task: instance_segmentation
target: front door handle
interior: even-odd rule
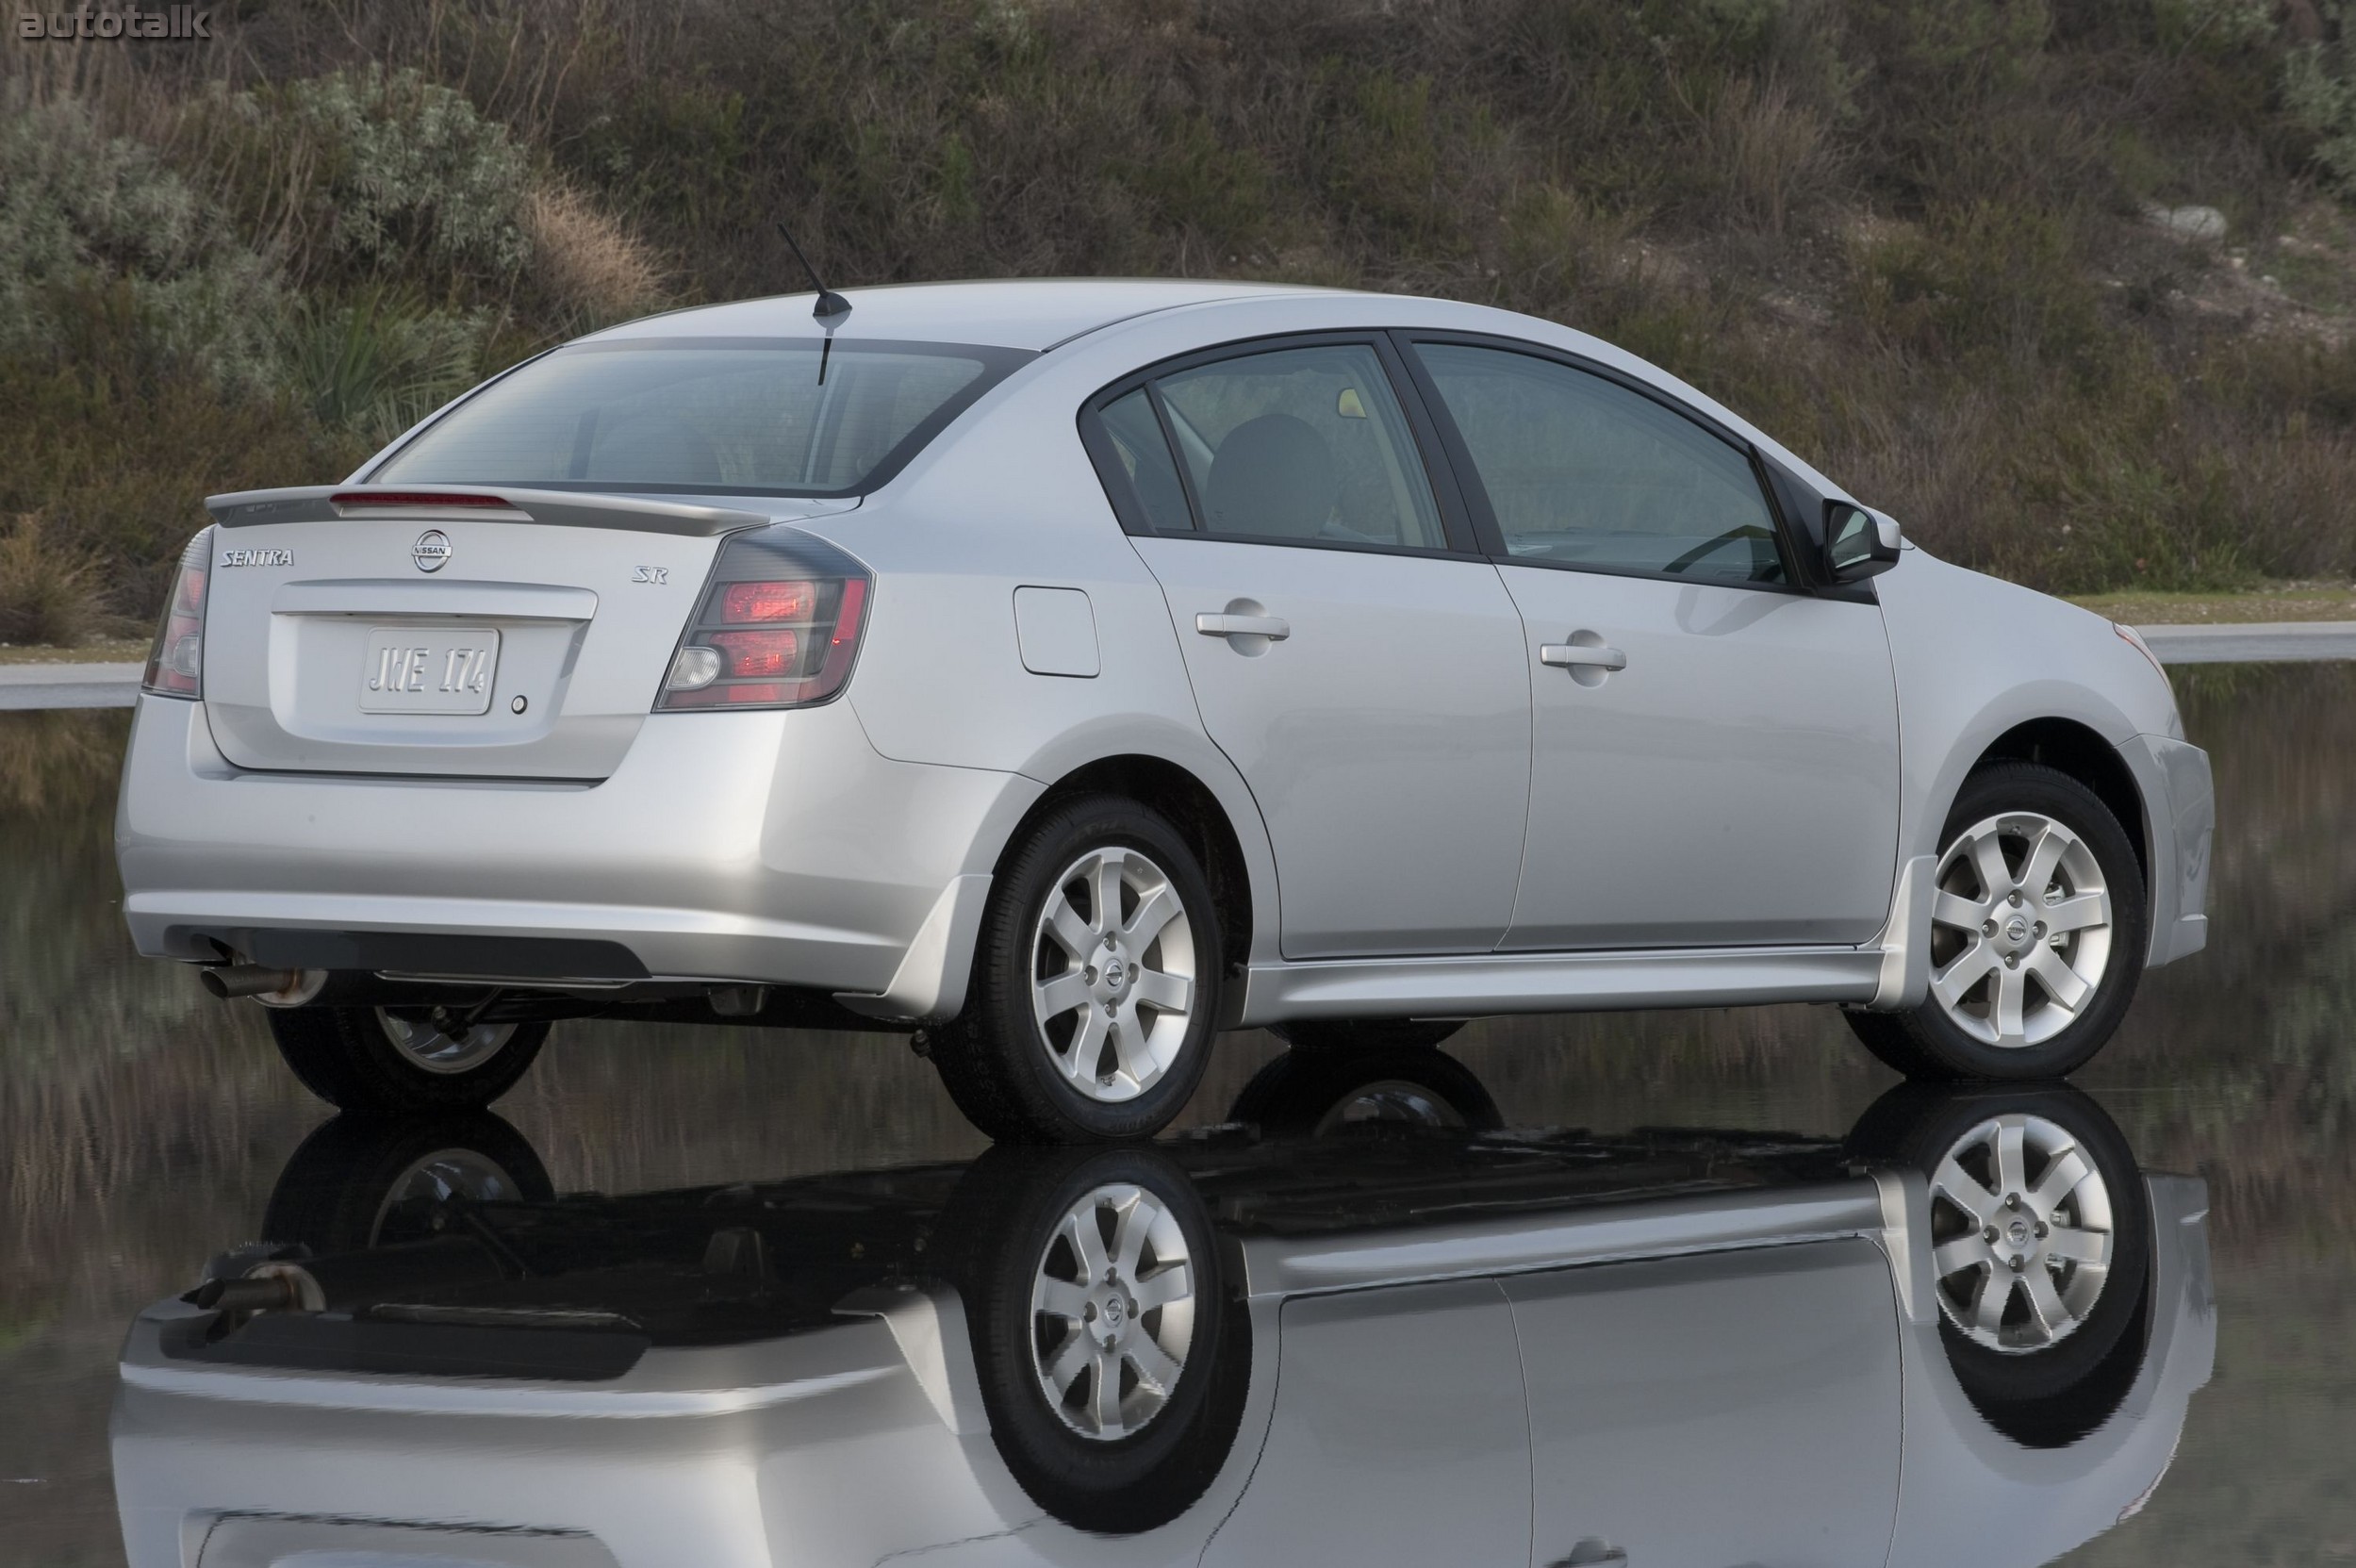
[[[1540,663],[1545,666],[1571,668],[1590,668],[1606,671],[1618,671],[1625,668],[1628,661],[1624,652],[1607,646],[1567,643],[1540,645],[1539,653]]]
[[[1285,640],[1290,635],[1289,622],[1274,616],[1200,613],[1194,619],[1194,629],[1201,635],[1225,637],[1243,636],[1261,636],[1273,641]]]

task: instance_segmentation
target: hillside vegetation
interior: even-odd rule
[[[207,491],[338,478],[377,443],[478,376],[575,332],[650,309],[801,287],[773,225],[783,217],[836,286],[982,275],[1183,274],[1341,284],[1448,295],[1538,313],[1623,342],[1747,414],[1947,555],[2050,589],[2187,591],[2356,572],[2356,6],[2338,0],[993,0],[634,6],[613,0],[389,0],[361,8],[252,0],[215,10],[213,43],[20,42],[0,59],[0,642],[72,641],[145,618]]]

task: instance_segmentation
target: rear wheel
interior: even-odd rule
[[[1365,1049],[1313,1049],[1298,1047],[1269,1063],[1244,1087],[1229,1114],[1229,1120],[1257,1126],[1264,1137],[1280,1138],[1380,1135],[1396,1131],[1456,1132],[1494,1131],[1504,1123],[1493,1098],[1468,1068],[1448,1054],[1426,1046]]]
[[[331,1105],[352,1113],[399,1113],[472,1109],[486,1106],[514,1086],[534,1061],[550,1031],[547,1021],[468,1022],[463,1010],[453,1008],[308,1008],[270,1011],[270,1027],[283,1058],[305,1087]]]
[[[1169,821],[1135,801],[1091,795],[1055,808],[1026,838],[993,886],[964,1013],[935,1034],[931,1054],[957,1105],[981,1131],[1001,1141],[1071,1143],[1151,1136],[1173,1119],[1195,1089],[1207,1063],[1218,1006],[1222,947],[1217,912],[1197,859]]]
[[[272,1242],[302,1244],[316,1255],[430,1239],[442,1206],[451,1202],[541,1201],[553,1196],[552,1182],[531,1144],[512,1125],[486,1111],[393,1119],[338,1115],[311,1132],[283,1167],[267,1207],[262,1235]]]
[[[2092,791],[2054,767],[2009,761],[1984,768],[1968,779],[1947,820],[1936,867],[1930,941],[1931,985],[1923,1003],[1906,1013],[1847,1013],[1852,1031],[1883,1061],[1912,1078],[2057,1079],[2080,1067],[2108,1041],[2132,999],[2143,967],[2149,919],[2142,874],[2126,832]]]
[[[1229,1290],[1208,1213],[1191,1181],[1167,1157],[1149,1147],[1050,1150],[1005,1147],[986,1154],[966,1176],[951,1204],[966,1251],[960,1277],[983,1400],[1001,1456],[1026,1493],[1056,1517],[1083,1529],[1129,1533],[1165,1524],[1195,1501],[1227,1461],[1239,1426],[1249,1367],[1249,1329],[1244,1307]]]

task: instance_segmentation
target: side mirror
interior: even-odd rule
[[[1887,570],[1899,561],[1903,538],[1894,519],[1842,502],[1830,502],[1826,508],[1824,560],[1827,573],[1834,582],[1846,584],[1859,581]]]

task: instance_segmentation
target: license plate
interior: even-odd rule
[[[488,712],[495,681],[501,636],[496,629],[432,629],[383,626],[371,631],[360,678],[358,704],[362,712],[479,715]]]

